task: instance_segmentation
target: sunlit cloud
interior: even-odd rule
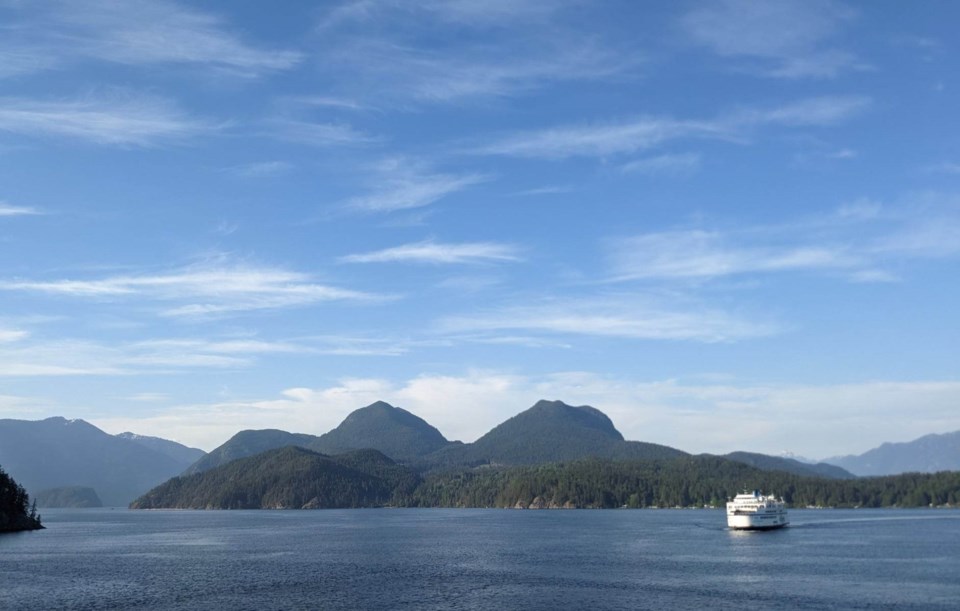
[[[91,421],[111,432],[131,431],[170,438],[210,451],[241,429],[275,428],[319,435],[337,426],[350,412],[381,399],[416,414],[438,428],[447,438],[472,442],[498,424],[544,399],[558,399],[574,405],[592,405],[607,414],[626,439],[660,443],[693,453],[707,452],[721,454],[739,450],[777,454],[786,450],[813,457],[863,452],[886,441],[908,441],[933,431],[946,432],[960,428],[960,417],[955,408],[960,396],[960,383],[953,381],[877,381],[820,385],[739,383],[734,379],[723,382],[698,382],[673,379],[651,380],[609,376],[587,371],[561,371],[535,376],[492,370],[472,370],[456,375],[425,374],[394,382],[380,378],[349,378],[321,388],[298,387],[285,390],[270,399],[182,405],[146,416],[105,416]],[[731,429],[729,422],[742,423]]]
[[[356,263],[410,262],[448,264],[519,261],[518,249],[512,245],[486,242],[472,243],[446,244],[427,241],[403,245],[372,252],[349,255],[340,258],[341,262]]]

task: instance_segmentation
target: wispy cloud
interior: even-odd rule
[[[575,2],[503,2],[477,3],[464,1],[401,3],[389,1],[364,0],[340,5],[329,12],[319,26],[329,46],[324,52],[326,69],[350,73],[350,83],[361,86],[351,93],[361,95],[375,83],[378,95],[396,100],[419,102],[453,102],[474,98],[511,96],[538,89],[555,82],[619,77],[638,65],[639,59],[633,50],[609,47],[600,36],[584,31],[583,22],[564,10]],[[452,26],[470,32],[483,33],[483,37],[462,36],[452,45],[447,34]]]
[[[477,173],[465,174],[452,174],[436,172],[421,163],[411,161],[407,159],[394,158],[382,161],[373,168],[376,178],[375,182],[378,186],[367,194],[348,199],[343,205],[346,210],[357,212],[390,212],[425,207],[474,185],[487,181],[488,177]]]
[[[681,28],[694,43],[708,47],[722,57],[737,58],[746,63],[737,64],[737,68],[770,77],[787,78],[833,77],[850,70],[866,68],[852,52],[830,45],[831,40],[844,24],[855,17],[855,12],[832,0],[779,0],[759,3],[746,0],[723,0],[698,6],[681,18]]]
[[[632,153],[680,140],[701,139],[742,140],[755,129],[772,126],[791,127],[811,127],[828,126],[847,120],[861,112],[870,104],[870,99],[863,96],[824,96],[809,98],[772,108],[742,108],[716,118],[703,120],[680,120],[668,117],[647,116],[628,120],[587,125],[561,126],[535,131],[516,133],[476,147],[468,152],[481,154],[550,159],[563,159],[573,157],[602,157]]]
[[[33,292],[74,298],[119,299],[139,299],[148,301],[171,303],[160,312],[167,316],[211,316],[255,310],[295,307],[333,301],[374,301],[385,297],[317,283],[306,274],[277,268],[219,264],[191,266],[160,274],[124,275],[94,279],[41,281],[37,280],[0,280],[0,290]]]
[[[30,207],[16,206],[5,203],[7,202],[0,201],[0,217],[34,215],[38,215],[42,213],[38,210]]]
[[[0,97],[0,130],[29,136],[73,138],[106,145],[133,146],[147,147],[166,142],[176,142],[217,129],[216,125],[189,117],[168,100],[158,97],[116,92],[111,95],[88,96],[71,100],[44,100],[21,98]]]
[[[637,173],[652,176],[676,176],[689,175],[699,168],[701,159],[699,154],[693,153],[685,153],[681,154],[669,154],[633,160],[620,167],[621,171],[627,173]]]
[[[277,118],[267,122],[272,135],[282,140],[320,147],[369,145],[382,142],[382,138],[358,130],[346,123],[332,123],[314,122],[289,118]]]
[[[245,178],[268,178],[278,176],[290,172],[295,166],[290,162],[274,160],[275,161],[266,161],[256,162],[224,168],[225,172]]]
[[[506,244],[488,242],[448,244],[426,241],[402,245],[373,252],[348,255],[340,258],[340,262],[351,263],[413,262],[420,263],[450,264],[517,261],[520,259],[517,247]]]
[[[29,336],[29,332],[15,329],[7,329],[0,327],[0,343],[7,343],[16,342],[24,339]]]
[[[107,0],[52,0],[54,1],[28,3],[29,12],[13,11],[12,21],[25,26],[11,32],[5,43],[0,43],[0,56],[14,56],[17,73],[70,65],[83,58],[130,65],[167,64],[196,65],[239,76],[254,77],[267,72],[291,69],[303,59],[298,51],[260,49],[245,42],[228,30],[228,26],[219,17],[174,2],[137,0],[118,2]]]
[[[892,282],[899,277],[885,268],[890,264],[916,260],[954,257],[960,255],[960,208],[954,198],[935,195],[908,196],[901,204],[886,205],[864,200],[842,206],[834,213],[773,226],[741,225],[735,230],[688,229],[646,233],[610,241],[608,245],[609,279],[613,281],[668,279],[689,280],[719,278],[738,275],[812,271],[835,273],[854,282]]]
[[[934,173],[953,174],[960,174],[960,163],[948,161],[930,165],[925,168],[928,172]]]
[[[728,237],[715,232],[690,230],[645,234],[615,241],[611,249],[611,266],[614,280],[662,278],[707,278],[754,272],[767,272],[808,269],[848,269],[863,266],[863,260],[839,247],[811,246],[732,245],[727,243]]]
[[[777,324],[741,317],[715,309],[692,305],[660,303],[656,301],[645,302],[635,298],[591,298],[522,306],[511,306],[480,313],[442,318],[439,324],[440,330],[446,332],[523,332],[527,334],[543,333],[572,336],[580,335],[640,340],[667,340],[709,342],[727,342],[772,335],[780,332]]]

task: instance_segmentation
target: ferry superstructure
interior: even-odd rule
[[[781,528],[789,524],[786,507],[782,499],[778,499],[772,495],[763,496],[758,490],[751,492],[746,492],[736,495],[733,500],[726,504],[728,528],[738,530],[765,530]]]

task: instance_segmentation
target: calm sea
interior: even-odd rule
[[[48,510],[43,513],[46,531],[0,536],[0,609],[641,609],[645,608],[960,609],[960,510],[812,510],[791,512],[792,526],[778,532],[746,533],[726,531],[723,512],[707,510],[519,511],[510,510],[143,511],[105,510]]]

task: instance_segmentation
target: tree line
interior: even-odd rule
[[[8,532],[43,528],[35,503],[31,504],[26,490],[11,477],[0,467],[0,532]]]

